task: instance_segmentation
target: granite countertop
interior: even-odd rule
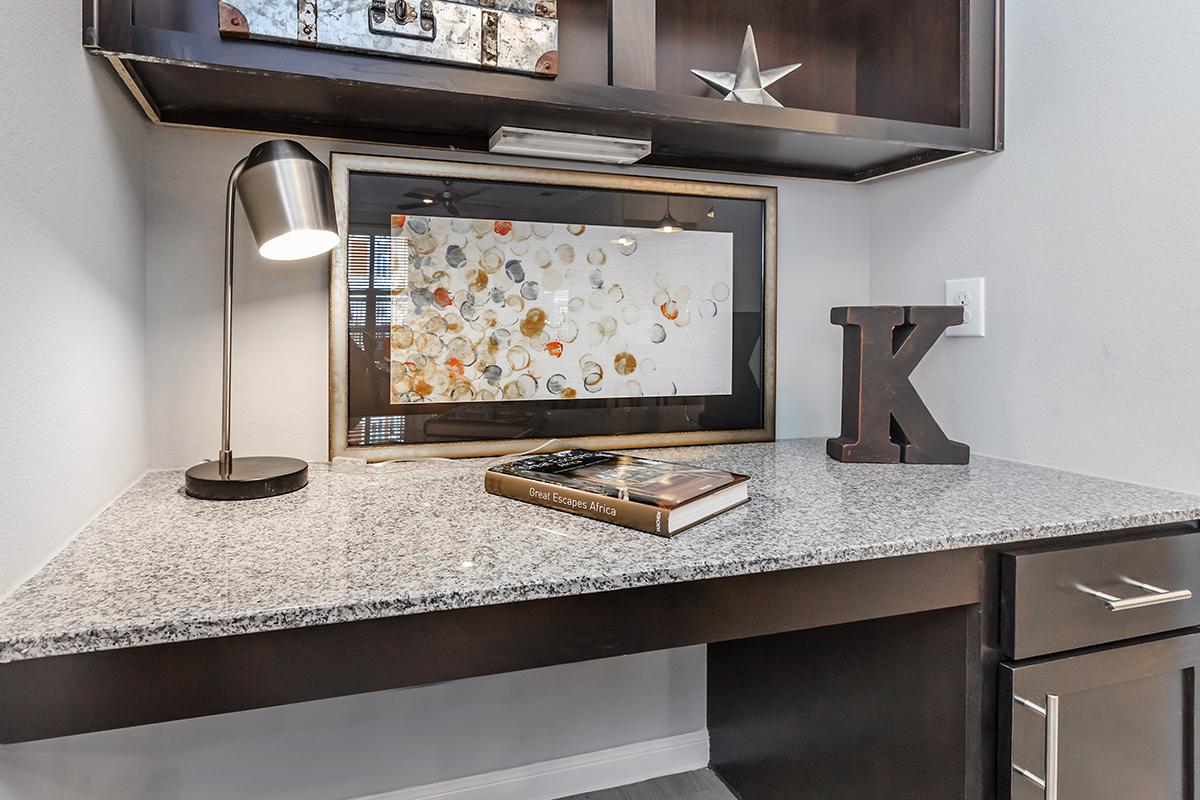
[[[592,592],[1200,519],[1200,497],[978,456],[970,466],[847,465],[826,458],[823,439],[644,451],[649,456],[752,474],[752,501],[670,540],[487,494],[483,491],[483,461],[428,461],[393,465],[391,470],[344,473],[316,464],[306,490],[279,498],[241,503],[213,503],[186,497],[181,472],[152,472],[118,500],[43,569],[0,603],[0,663],[31,658]]]

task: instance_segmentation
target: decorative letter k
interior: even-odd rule
[[[827,440],[827,454],[836,460],[850,462],[936,464],[968,464],[970,447],[947,438],[910,382],[911,373],[947,327],[963,323],[963,308],[959,306],[875,306],[832,308],[831,322],[844,327],[842,436]]]

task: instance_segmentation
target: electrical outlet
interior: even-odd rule
[[[948,328],[944,334],[948,337],[985,337],[985,278],[979,278],[948,280],[945,283],[945,304],[950,305],[960,305],[964,307],[964,324]]]

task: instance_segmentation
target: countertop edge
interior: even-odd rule
[[[856,562],[969,548],[995,546],[1103,532],[1114,532],[1200,520],[1200,506],[1186,508],[972,533],[943,539],[899,540],[862,547],[817,549],[794,558],[769,558],[713,564],[698,568],[621,573],[600,578],[572,577],[548,583],[504,586],[459,599],[447,594],[362,600],[349,604],[278,609],[214,618],[177,619],[128,628],[101,628],[18,637],[0,641],[0,665],[35,659],[173,643],[426,613],[450,609],[469,608],[683,582]]]

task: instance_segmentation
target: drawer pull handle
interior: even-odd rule
[[[1058,796],[1059,746],[1059,696],[1047,693],[1045,739],[1046,737],[1045,758],[1045,800],[1057,800]]]
[[[1129,578],[1122,578],[1122,581],[1130,585],[1145,590],[1147,594],[1123,599],[1107,593],[1082,585],[1075,586],[1079,591],[1102,600],[1107,608],[1111,611],[1120,611],[1188,600],[1193,596],[1191,590],[1169,590]]]
[[[1046,785],[1045,781],[1032,772],[1014,763],[1013,768],[1014,771],[1031,782],[1040,789],[1044,790],[1046,789]]]
[[[1013,702],[1032,711],[1043,718],[1046,716],[1046,709],[1042,706],[1032,701],[1020,696],[1013,694]]]
[[[1057,800],[1058,792],[1059,730],[1059,696],[1047,693],[1045,707],[1017,695],[1013,695],[1014,702],[1045,718],[1045,747],[1044,780],[1031,771],[1013,762],[1012,767],[1013,771],[1025,778],[1043,791],[1046,800]]]

